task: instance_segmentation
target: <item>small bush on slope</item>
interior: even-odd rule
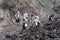
[[[54,10],[56,13],[60,14],[60,5],[59,5],[55,7]]]

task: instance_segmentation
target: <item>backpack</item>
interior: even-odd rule
[[[28,26],[26,22],[25,25],[26,28]]]
[[[28,26],[27,23],[23,23],[23,28],[26,28]]]

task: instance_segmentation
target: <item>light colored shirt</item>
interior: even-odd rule
[[[27,11],[26,13],[25,11],[24,16],[25,21],[28,21],[27,17],[28,17]]]
[[[38,25],[39,20],[39,16],[35,16],[34,21],[36,26],[37,25]]]
[[[18,11],[15,15],[16,20],[17,19],[20,19],[20,12]]]

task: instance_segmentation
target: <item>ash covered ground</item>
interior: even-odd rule
[[[60,5],[60,0],[0,0],[0,40],[60,40],[60,14],[57,14],[60,13],[60,12],[57,12],[60,10],[56,11],[56,12],[52,9],[56,7],[54,6]],[[24,14],[26,11],[28,14],[28,26],[26,30],[23,31],[25,32],[20,33],[22,29]],[[17,9],[18,7],[21,14],[20,20],[20,24],[18,26],[16,23],[15,18],[15,14],[17,11]],[[32,13],[35,17],[37,15],[39,18],[39,25],[36,27],[35,23],[30,23],[33,22],[33,19],[31,19],[31,15]],[[52,22],[51,20],[50,22],[48,16],[50,15],[54,15]]]

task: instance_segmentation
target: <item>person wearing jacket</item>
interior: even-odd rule
[[[15,14],[16,23],[18,24],[20,21],[20,11],[16,11],[18,12]]]

